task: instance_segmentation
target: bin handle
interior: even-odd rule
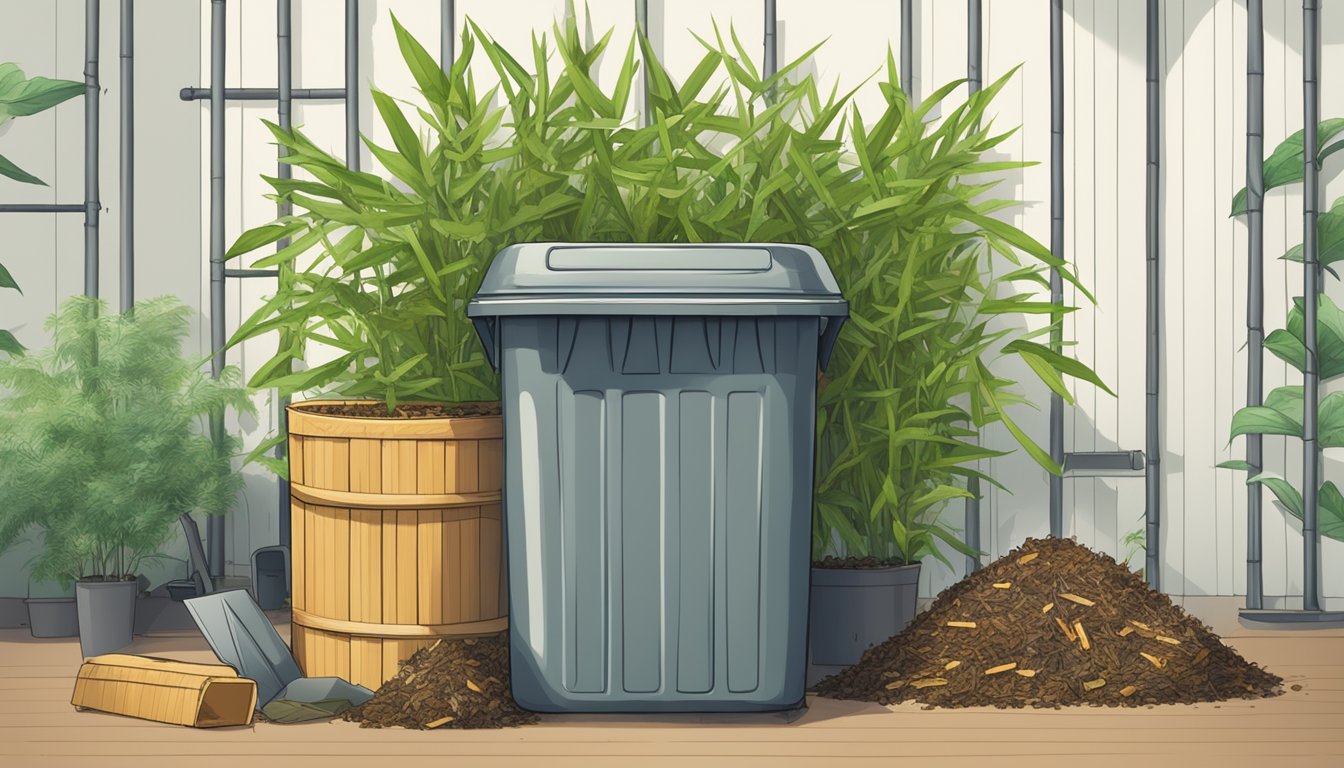
[[[843,316],[823,316],[818,346],[818,359],[819,369],[824,372],[827,368],[842,325],[847,318]]]
[[[473,317],[472,321],[480,339],[488,362],[494,371],[499,372],[497,325],[497,317]]]

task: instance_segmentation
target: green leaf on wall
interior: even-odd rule
[[[1300,519],[1303,513],[1303,502],[1301,494],[1294,486],[1281,476],[1268,472],[1264,472],[1247,480],[1248,483],[1261,483],[1271,490],[1284,508],[1292,514]]]
[[[0,176],[4,176],[15,180],[24,183],[46,186],[46,182],[22,169],[2,155],[0,155]]]
[[[1264,192],[1304,180],[1303,146],[1304,142],[1304,130],[1299,130],[1282,142],[1264,162]],[[1317,161],[1318,165],[1331,154],[1344,148],[1344,139],[1331,143],[1334,138],[1344,132],[1344,118],[1333,118],[1321,121],[1317,130],[1318,148]],[[1233,198],[1231,217],[1247,213],[1247,191],[1243,187]]]
[[[1330,210],[1320,214],[1318,218],[1318,262],[1326,268],[1340,261],[1344,261],[1344,197],[1341,197]],[[1300,263],[1303,259],[1303,244],[1297,244],[1284,254],[1283,259]]]

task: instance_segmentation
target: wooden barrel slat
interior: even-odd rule
[[[498,416],[451,419],[362,419],[315,414],[299,405],[289,408],[293,593],[292,645],[296,659],[307,676],[337,676],[374,689],[395,673],[401,660],[440,637],[492,633],[507,627],[503,566],[501,506],[502,470],[502,428]]]

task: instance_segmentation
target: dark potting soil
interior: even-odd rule
[[[373,697],[362,705],[346,711],[342,716],[345,720],[359,722],[361,727],[382,727],[397,726],[415,729],[456,728],[469,729],[510,727],[536,723],[540,716],[517,707],[510,694],[508,632],[481,638],[444,639],[429,647],[419,650],[403,663],[397,675],[382,685]]]
[[[300,410],[325,415],[365,418],[428,418],[498,416],[502,413],[499,403],[436,404],[418,403],[399,404],[392,413],[389,413],[385,402],[370,401],[366,403],[297,405]]]
[[[840,569],[879,569],[899,567],[907,565],[904,561],[896,559],[883,559],[872,556],[860,557],[843,557],[829,556],[819,560],[814,560],[811,566],[815,568]]]
[[[868,650],[858,664],[820,682],[814,692],[827,697],[890,703],[910,700],[941,707],[991,706],[1009,708],[1077,705],[1136,706],[1268,697],[1281,694],[1282,680],[1225,646],[1210,629],[1114,560],[1067,539],[1028,539],[1020,548],[946,590],[905,631]]]

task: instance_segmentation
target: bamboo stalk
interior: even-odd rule
[[[450,71],[455,58],[455,0],[441,0],[440,41],[440,62],[442,70],[446,73]]]
[[[97,298],[99,294],[99,216],[101,205],[99,198],[99,52],[100,0],[86,0],[84,92],[85,114],[84,176],[85,198],[84,207],[85,219],[84,242],[84,296]]]
[[[1319,173],[1316,161],[1318,147],[1320,54],[1319,9],[1317,0],[1303,0],[1304,189],[1303,208],[1304,224],[1303,267],[1304,325],[1303,341],[1305,349],[1303,435],[1303,545],[1304,551],[1303,610],[1319,611],[1319,566],[1318,499],[1320,479],[1320,452],[1318,442],[1318,403],[1319,381],[1317,335],[1318,295],[1321,285],[1318,257]]]
[[[1149,586],[1155,590],[1160,589],[1161,450],[1159,425],[1160,411],[1160,303],[1161,287],[1160,254],[1161,92],[1159,50],[1161,4],[1156,0],[1148,0],[1146,19],[1146,86],[1147,104],[1146,169],[1146,242],[1147,286],[1145,450],[1145,576]]]
[[[1051,0],[1050,12],[1051,136],[1051,217],[1050,248],[1052,256],[1058,260],[1064,260],[1064,76],[1063,53],[1063,0]],[[1049,400],[1049,456],[1057,466],[1062,466],[1064,461],[1063,402],[1061,395],[1052,391]],[[1063,537],[1063,476],[1051,473],[1048,478],[1049,496],[1049,530],[1052,537]],[[1051,303],[1057,306],[1063,305],[1063,281],[1058,268],[1052,266],[1049,278]],[[1062,314],[1056,313],[1051,316],[1050,347],[1055,353],[1062,353]]]
[[[968,0],[967,65],[968,95],[973,95],[982,89],[982,0]],[[971,550],[980,551],[981,534],[980,505],[980,484],[978,476],[967,479],[967,490],[969,495],[965,503],[965,543]],[[981,563],[979,555],[966,555],[966,573],[974,573],[980,569]],[[979,441],[978,434],[973,440]]]
[[[1247,406],[1260,406],[1263,402],[1264,282],[1263,258],[1264,236],[1263,224],[1264,150],[1264,59],[1263,0],[1247,0],[1247,144],[1246,167],[1248,248],[1247,345],[1248,349]],[[1262,513],[1263,491],[1261,483],[1247,483],[1247,609],[1263,608],[1262,547]],[[1249,465],[1248,478],[1260,474],[1263,466],[1263,440],[1260,434],[1247,434],[1246,439],[1246,460]]]
[[[209,244],[210,280],[211,376],[218,379],[224,367],[225,322],[224,267],[225,245],[224,201],[225,187],[225,108],[224,104],[226,9],[224,0],[211,0],[211,49],[210,140],[210,227]],[[212,515],[207,518],[208,573],[213,579],[224,576],[225,528],[223,515]],[[210,415],[210,432],[216,450],[222,450],[224,438],[224,413],[222,408],[215,408]]]
[[[900,54],[900,88],[913,102],[913,0],[902,0],[901,5]]]
[[[134,39],[134,0],[121,0],[120,15],[120,135],[119,139],[120,193],[120,309],[123,314],[134,306],[134,61],[133,57]]]

